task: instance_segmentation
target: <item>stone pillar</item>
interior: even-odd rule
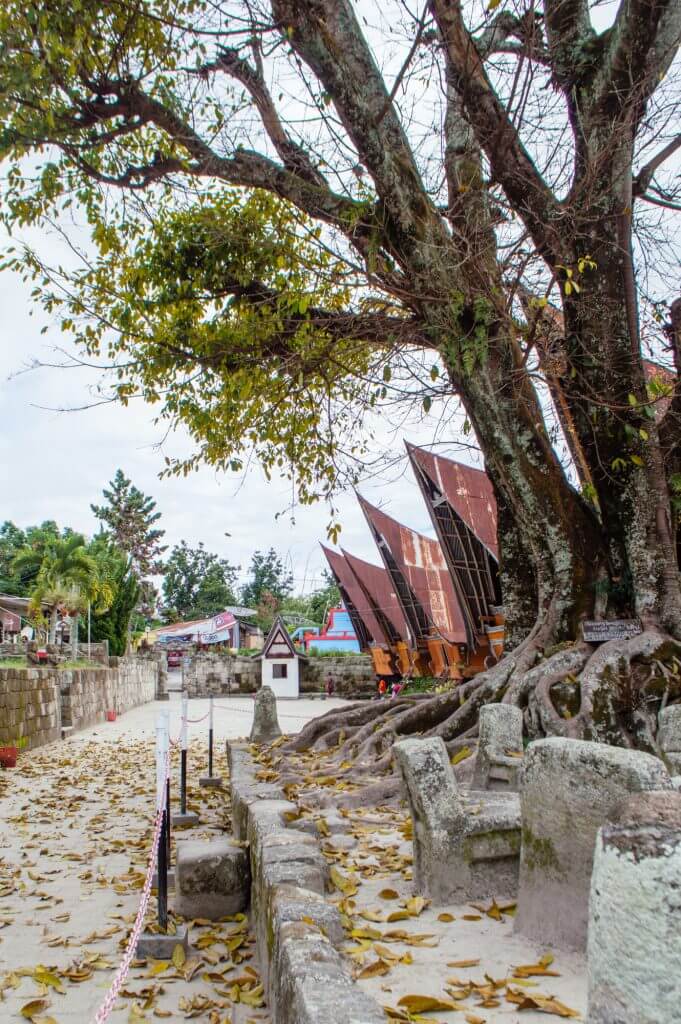
[[[524,756],[521,777],[522,840],[518,907],[515,928],[539,945],[584,949],[587,936],[588,902],[596,837],[599,828],[617,819],[625,801],[637,792],[671,789],[671,781],[662,761],[653,755],[598,743],[562,738],[550,738],[531,743]]]
[[[523,714],[519,707],[506,704],[489,704],[481,707],[479,717],[479,740],[472,785],[472,789],[518,789],[517,777],[522,758],[509,756],[509,751],[522,755]]]
[[[254,718],[249,740],[254,743],[263,744],[271,742],[283,734],[278,722],[276,700],[274,693],[270,687],[265,686],[260,689],[255,698]]]
[[[681,1019],[681,892],[681,794],[676,792],[654,792],[632,798],[620,822],[604,826],[598,833],[590,895],[588,945],[588,1024],[674,1024]]]
[[[681,704],[674,704],[662,710],[659,715],[659,721],[658,742],[663,759],[667,765],[671,775],[681,775]]]

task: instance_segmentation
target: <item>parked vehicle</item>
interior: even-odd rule
[[[182,651],[178,649],[168,650],[167,657],[168,668],[179,668],[182,663]]]

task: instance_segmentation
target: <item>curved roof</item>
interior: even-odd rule
[[[423,535],[403,525],[358,495],[358,499],[372,530],[386,568],[392,579],[406,619],[416,640],[425,639],[426,632],[441,636],[450,643],[466,643],[468,639],[462,612],[442,549],[438,541]],[[406,586],[401,586],[399,576]]]
[[[499,557],[497,534],[497,506],[491,482],[485,472],[444,457],[439,456],[426,450],[407,443],[406,447],[410,456],[432,480],[457,514],[492,554],[497,561]]]
[[[389,575],[384,568],[377,566],[349,553],[342,548],[343,556],[361,588],[364,595],[364,600],[378,619],[382,617],[386,620],[386,628],[378,621],[384,643],[391,643],[390,630],[399,638],[406,641],[409,637],[409,629]]]

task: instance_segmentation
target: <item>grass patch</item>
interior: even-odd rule
[[[356,657],[361,656],[361,652],[357,651],[353,651],[333,649],[316,649],[313,642],[308,653],[308,657],[319,658],[331,658]]]
[[[25,656],[18,656],[14,657],[4,657],[0,658],[0,668],[20,668],[27,667],[27,660]]]
[[[81,658],[82,659],[68,660],[62,662],[57,666],[60,670],[63,669],[97,668],[104,668],[102,665],[90,660]]]
[[[403,690],[402,694],[434,692],[438,687],[442,687],[444,681],[429,677],[423,677],[421,678],[414,678],[408,681]]]

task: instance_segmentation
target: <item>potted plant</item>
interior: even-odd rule
[[[10,768],[15,767],[18,755],[18,751],[26,747],[28,743],[27,737],[21,737],[12,741],[9,745],[0,747],[0,766],[4,768]]]

